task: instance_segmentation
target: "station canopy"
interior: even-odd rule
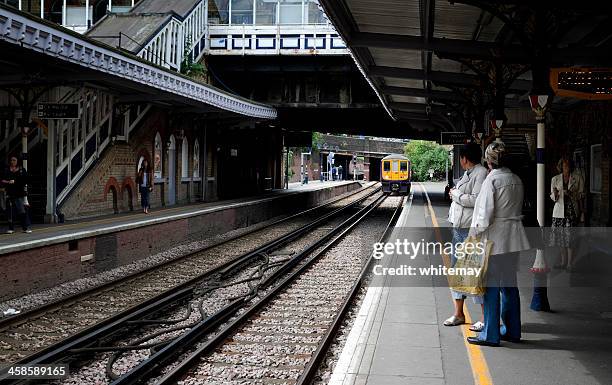
[[[349,47],[355,61],[393,119],[424,130],[447,130],[453,116],[468,116],[473,120],[485,111],[502,111],[506,108],[529,106],[528,94],[556,93],[555,102],[561,106],[574,102],[576,98],[591,99],[605,99],[611,97],[612,35],[612,14],[602,8],[603,2],[592,1],[460,0],[321,0],[321,4],[332,22]]]

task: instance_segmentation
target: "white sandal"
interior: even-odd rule
[[[478,321],[472,325],[469,329],[471,331],[477,332],[481,332],[484,328],[484,324],[482,321]]]
[[[465,323],[465,319],[463,318],[457,317],[453,315],[444,321],[443,325],[446,326],[455,326],[460,325]]]

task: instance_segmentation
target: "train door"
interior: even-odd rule
[[[392,179],[395,180],[399,180],[400,162],[399,160],[392,160],[391,163],[391,171]]]
[[[171,135],[170,140],[170,147],[168,153],[168,205],[174,205],[176,202],[176,143],[174,135]]]

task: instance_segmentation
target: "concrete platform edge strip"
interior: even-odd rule
[[[133,229],[150,225],[154,225],[198,216],[226,210],[238,207],[250,206],[297,194],[307,193],[319,190],[331,189],[342,186],[347,186],[357,182],[350,181],[345,183],[334,186],[328,186],[315,190],[295,191],[283,193],[278,195],[245,202],[241,202],[218,206],[185,213],[173,214],[166,216],[117,225],[106,226],[98,229],[94,229],[75,232],[75,233],[52,236],[47,238],[17,243],[5,246],[0,246],[0,256],[2,255],[65,242]]]

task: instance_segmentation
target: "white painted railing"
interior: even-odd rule
[[[196,61],[202,56],[207,34],[207,1],[201,1],[183,20],[175,15],[160,29],[158,33],[151,38],[137,54],[140,57],[161,66],[178,71],[179,71],[184,58],[185,54],[191,55],[192,59]]]
[[[213,87],[193,81],[168,70],[145,62],[73,33],[56,28],[46,23],[41,22],[23,13],[18,13],[0,4],[0,40],[64,61],[104,73],[149,87],[190,99],[228,111],[243,115],[267,119],[274,119],[278,115],[274,108],[247,100],[218,90]]]
[[[269,26],[247,25],[208,25],[208,33],[207,52],[211,55],[342,55],[347,54],[346,46],[344,42],[338,35],[331,25],[309,24],[299,25],[275,25]]]
[[[114,119],[114,101],[112,95],[95,89],[81,88],[75,93],[60,102],[67,103],[79,103],[79,119],[71,119],[51,121],[54,126],[52,132],[57,132],[56,160],[57,158],[56,171],[57,203],[61,204],[85,175],[100,155],[113,140],[123,140],[127,141],[132,130],[137,127],[150,109],[150,105],[134,105],[128,106],[121,112],[122,116],[118,119]],[[115,128],[113,124],[119,124]]]

